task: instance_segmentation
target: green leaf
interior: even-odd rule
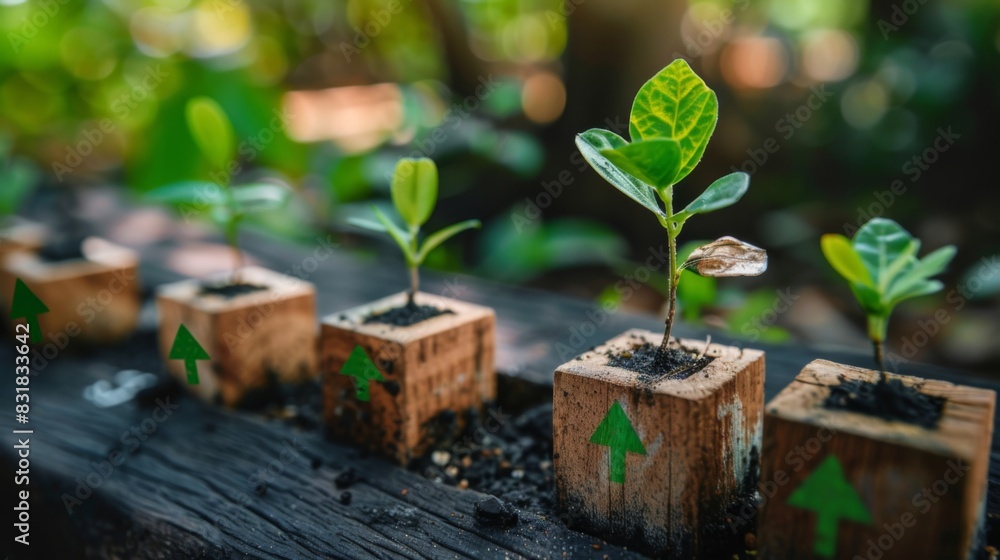
[[[381,223],[371,221],[366,219],[354,217],[350,217],[346,220],[351,224],[358,227],[369,230],[384,233],[388,231]]]
[[[903,274],[896,278],[890,287],[886,299],[890,301],[899,301],[900,296],[909,292],[926,280],[943,272],[956,254],[956,247],[949,245],[934,251],[918,261]]]
[[[599,129],[592,129],[577,135],[576,144],[585,160],[606,180],[622,192],[658,216],[665,217],[665,213],[660,207],[657,199],[656,190],[648,184],[622,170],[601,154],[601,150],[616,149],[624,146],[628,143],[619,136],[610,131]]]
[[[377,207],[373,206],[373,211],[376,217],[382,224],[389,235],[393,238],[404,254],[408,265],[413,265],[416,261],[416,257],[410,245],[411,236],[408,232],[404,230],[389,218]]]
[[[940,281],[923,279],[911,284],[905,289],[887,296],[888,304],[890,308],[902,301],[913,298],[931,294],[938,292],[944,288],[944,284]]]
[[[391,194],[394,205],[406,223],[412,227],[419,227],[426,222],[433,210],[437,199],[438,183],[438,171],[434,162],[427,158],[402,158],[396,165],[391,187]]]
[[[682,221],[686,220],[690,215],[715,211],[737,203],[748,190],[750,178],[746,173],[736,172],[725,176],[715,181],[700,195],[694,200],[681,212],[675,215],[675,219]]]
[[[680,146],[675,140],[664,138],[655,138],[650,140],[634,142],[612,149],[601,150],[600,153],[618,168],[651,185],[661,189],[674,184],[674,178],[677,174],[680,164]]]
[[[459,233],[466,230],[480,227],[481,223],[476,219],[464,221],[442,229],[426,238],[415,259],[417,264],[421,264],[428,254],[444,242]]]
[[[846,237],[839,234],[826,234],[821,237],[821,249],[826,259],[837,272],[849,282],[869,286],[874,286],[871,277],[865,265]]]
[[[853,243],[853,248],[862,261],[878,291],[883,294],[887,293],[889,287],[896,277],[914,264],[915,256],[920,244],[904,229],[892,220],[877,218],[869,221],[856,233]]]
[[[230,188],[233,199],[241,212],[246,213],[261,212],[281,208],[290,198],[291,192],[289,188],[271,183],[258,183],[241,185]]]
[[[144,199],[154,202],[164,203],[177,205],[182,204],[207,204],[222,201],[222,189],[215,183],[208,181],[181,181],[156,188],[145,193]]]
[[[678,182],[688,175],[700,160],[716,125],[718,114],[718,102],[715,94],[683,59],[678,59],[659,72],[642,86],[635,98],[631,111],[629,128],[632,141],[645,140],[656,138],[669,138],[678,141],[681,151],[681,165],[674,182]]]
[[[206,97],[197,97],[190,100],[186,107],[186,117],[188,126],[194,139],[202,154],[215,169],[226,169],[233,156],[235,149],[234,133],[230,122],[222,108],[213,99]]]

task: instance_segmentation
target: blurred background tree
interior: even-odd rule
[[[871,216],[891,216],[924,240],[928,250],[953,242],[960,248],[943,296],[920,299],[901,309],[888,339],[901,355],[986,371],[1000,367],[1000,194],[987,168],[1000,118],[1000,6],[993,0],[667,0],[283,0],[0,0],[0,133],[4,139],[4,191],[9,177],[37,177],[42,189],[115,185],[135,195],[164,184],[220,174],[199,157],[183,119],[189,99],[204,95],[217,101],[231,117],[239,148],[228,172],[242,182],[259,179],[286,183],[301,192],[288,217],[262,216],[260,225],[297,239],[318,228],[331,228],[348,240],[359,234],[344,219],[373,202],[386,205],[390,172],[399,156],[431,156],[441,168],[441,202],[430,228],[475,215],[486,227],[435,251],[427,264],[445,270],[463,270],[654,312],[663,304],[655,270],[637,290],[615,290],[658,245],[659,226],[587,168],[572,143],[575,133],[596,126],[625,131],[632,95],[646,79],[676,57],[685,57],[719,94],[722,116],[703,163],[685,182],[693,195],[721,173],[740,169],[752,174],[751,190],[740,206],[691,225],[691,237],[709,237],[723,221],[728,232],[769,250],[772,268],[762,278],[721,282],[693,282],[681,299],[685,319],[756,340],[798,340],[865,347],[859,311],[822,260],[817,239],[824,232],[847,233]],[[926,323],[938,311],[949,319]]]

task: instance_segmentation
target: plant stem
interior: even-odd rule
[[[873,344],[874,356],[876,364],[880,373],[880,383],[886,383],[888,380],[886,371],[884,366],[883,345],[887,332],[887,318],[879,315],[868,315],[868,334]]]
[[[419,278],[418,267],[414,265],[409,267],[410,277],[410,283],[411,285],[407,295],[407,307],[415,307],[415,295],[419,288]]]
[[[677,260],[676,238],[679,233],[671,219],[673,215],[672,208],[672,186],[668,191],[665,201],[667,218],[661,221],[667,230],[669,252],[668,275],[668,306],[663,337],[655,359],[655,363],[661,363],[666,359],[676,308],[677,286],[679,278]]]
[[[884,367],[883,354],[883,343],[879,340],[872,340],[875,360],[880,373],[880,382],[883,383],[887,382],[887,374]]]

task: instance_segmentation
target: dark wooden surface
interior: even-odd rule
[[[378,459],[362,457],[353,449],[325,441],[318,435],[244,412],[227,412],[182,396],[179,408],[70,515],[62,502],[92,470],[91,463],[105,461],[110,451],[122,448],[121,434],[150,416],[152,410],[133,402],[100,409],[81,397],[84,387],[128,367],[159,372],[153,337],[155,316],[147,309],[137,338],[119,347],[89,355],[60,355],[32,378],[31,442],[32,548],[37,555],[46,549],[82,551],[78,557],[167,558],[496,558],[629,557],[630,552],[565,528],[559,521],[522,512],[520,524],[506,530],[476,522],[472,508],[483,495],[442,486]],[[503,376],[501,400],[538,401],[550,394],[552,372],[563,360],[556,348],[575,354],[631,328],[661,329],[659,319],[620,311],[595,324],[587,317],[599,308],[593,303],[464,277],[424,274],[424,290],[494,307],[498,317],[498,367]],[[320,317],[405,288],[401,263],[359,259],[345,251],[337,251],[304,277],[317,285]],[[824,358],[867,367],[869,358],[864,354],[803,347],[754,344],[767,351],[766,398],[774,397],[811,359]],[[246,236],[255,260],[282,272],[305,263],[315,247],[294,247],[256,235]],[[143,247],[142,277],[146,288],[182,277],[164,264],[178,258],[176,246],[164,243]],[[998,383],[919,364],[904,364],[900,372],[996,389]],[[263,496],[257,493],[248,477],[279,459],[289,441],[299,454],[272,477]],[[358,469],[364,479],[350,489],[354,500],[346,506],[340,503],[332,479],[349,463]],[[996,436],[993,443],[988,510],[992,526],[1000,512],[1000,463]],[[14,471],[14,449],[8,444],[2,453],[4,468]],[[0,344],[0,361],[14,364],[11,344]],[[7,403],[13,403],[13,383],[1,387]],[[697,336],[703,334],[681,326],[678,335]],[[713,335],[715,341],[740,344],[723,336]]]

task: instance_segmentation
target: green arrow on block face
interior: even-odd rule
[[[24,283],[20,278],[16,280],[11,308],[10,319],[17,319],[23,318],[27,322],[29,329],[31,342],[38,343],[43,339],[40,325],[38,321],[38,315],[49,312],[47,307]]]
[[[591,437],[589,441],[595,444],[609,447],[609,479],[612,483],[625,484],[626,458],[627,452],[645,456],[646,450],[634,428],[618,401],[615,401]]]
[[[175,339],[169,354],[169,359],[174,360],[184,360],[188,383],[194,385],[199,384],[196,360],[211,360],[208,354],[185,326],[181,324],[178,329]]]
[[[872,524],[871,515],[852,485],[846,480],[841,465],[835,456],[830,454],[819,466],[790,496],[786,503],[794,507],[814,511],[817,519],[813,551],[818,555],[831,558],[835,555],[839,525],[841,519],[867,524]]]
[[[370,381],[384,381],[384,377],[367,355],[362,347],[358,344],[354,349],[343,366],[341,374],[353,377],[353,380],[356,391],[356,398],[360,401],[370,401]]]

